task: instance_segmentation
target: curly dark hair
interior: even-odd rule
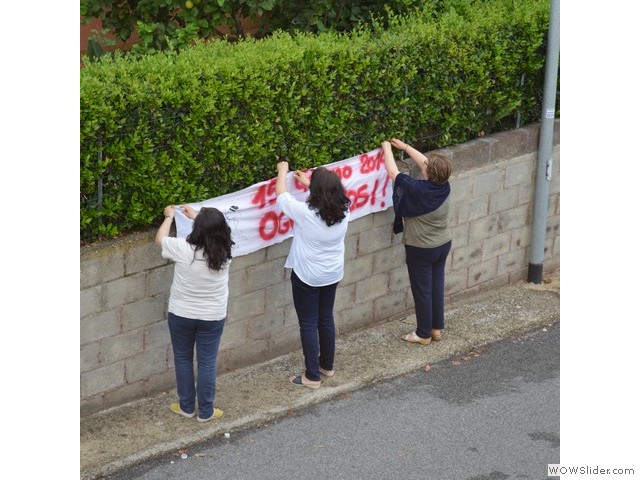
[[[194,257],[198,250],[203,250],[203,255],[207,262],[209,268],[213,271],[218,271],[232,258],[231,251],[231,247],[235,244],[231,237],[231,230],[226,221],[225,217],[218,209],[209,207],[203,207],[195,218],[193,228],[191,232],[186,239],[188,243],[195,246]]]
[[[317,215],[329,226],[339,223],[344,219],[349,208],[351,202],[346,193],[339,177],[335,172],[331,171],[324,167],[318,167],[312,173],[309,186],[310,194],[306,201],[310,208],[317,210]]]

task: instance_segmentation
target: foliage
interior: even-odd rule
[[[132,52],[145,53],[167,50],[178,50],[186,47],[198,39],[205,39],[228,36],[243,37],[244,33],[241,19],[250,18],[260,24],[264,24],[266,20],[265,14],[274,8],[275,3],[281,0],[100,0],[80,0],[82,22],[87,23],[94,18],[101,20],[102,28],[111,33],[118,39],[124,42],[130,38],[136,29],[141,41],[133,47]]]
[[[102,35],[95,35],[91,45],[101,44],[107,45],[109,33],[124,42],[136,31],[141,41],[132,47],[132,53],[150,53],[166,50],[181,50],[197,41],[215,38],[239,39],[246,35],[243,19],[249,19],[258,27],[253,36],[260,38],[278,30],[315,32],[330,29],[346,31],[362,23],[370,23],[375,17],[384,17],[391,12],[404,13],[425,2],[417,0],[321,0],[312,2],[297,0],[128,0],[80,0],[82,22],[87,23],[96,17],[102,21]],[[441,0],[432,0],[437,4]]]
[[[200,43],[182,52],[169,51],[135,59],[121,54],[88,63],[81,71],[80,193],[82,241],[89,241],[146,229],[160,220],[164,205],[198,201],[229,193],[275,176],[276,161],[286,159],[294,170],[333,162],[376,148],[383,139],[395,136],[411,142],[429,142],[429,148],[441,148],[497,131],[513,128],[516,113],[524,124],[538,121],[541,103],[546,31],[548,27],[548,0],[496,0],[477,2],[460,0],[437,14],[430,7],[408,16],[389,16],[387,21],[346,33],[327,31],[320,34],[279,32],[268,38]]]

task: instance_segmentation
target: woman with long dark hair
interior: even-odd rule
[[[175,214],[175,207],[171,205],[164,208],[165,218],[156,235],[156,243],[162,247],[162,257],[175,262],[174,275],[171,287],[168,309],[168,323],[174,357],[176,379],[179,402],[169,405],[172,412],[191,419],[195,414],[197,399],[198,421],[204,422],[223,416],[223,410],[214,407],[216,388],[216,369],[217,355],[227,313],[229,267],[232,259],[231,250],[232,244],[231,231],[223,214],[217,209],[204,207],[197,213],[188,205],[181,206],[186,216],[194,220],[193,229],[186,238],[169,237],[170,228]],[[197,357],[197,381],[194,375],[194,346]]]
[[[278,173],[276,184],[277,204],[288,218],[294,221],[291,249],[285,263],[285,268],[291,268],[291,280],[293,299],[299,322],[300,334],[305,364],[305,373],[289,378],[294,385],[317,389],[321,384],[321,374],[330,377],[334,375],[335,340],[335,328],[333,310],[338,283],[344,277],[344,241],[350,215],[349,209],[350,201],[337,174],[323,167],[313,170],[310,181],[303,171],[296,171],[294,175],[299,182],[309,188],[310,193],[305,201],[296,200],[287,190],[286,177],[289,167],[285,160],[277,164]]]

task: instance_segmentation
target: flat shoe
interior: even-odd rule
[[[327,377],[331,377],[334,376],[335,372],[334,370],[327,370],[320,367],[319,370],[321,374]]]
[[[195,414],[195,412],[191,413],[188,413],[181,410],[180,405],[180,404],[176,402],[177,403],[172,403],[169,408],[173,412],[179,415],[183,416],[187,418],[193,418]]]
[[[425,346],[430,344],[431,342],[431,338],[422,338],[416,335],[415,331],[414,331],[402,337],[402,339],[410,343],[417,343]]]
[[[197,421],[203,423],[203,422],[207,422],[214,419],[217,419],[223,416],[223,412],[224,413],[222,409],[216,408],[214,406],[213,414],[209,417],[205,419],[204,419],[199,416],[197,417]]]
[[[433,332],[432,330],[432,335],[431,337],[432,341],[441,341],[442,337],[442,333],[440,332]]]
[[[299,386],[306,387],[312,389],[317,389],[321,386],[321,382],[319,381],[311,383],[303,383],[301,374],[297,376],[294,376],[290,377],[290,380],[294,385]],[[312,381],[306,380],[310,382]]]

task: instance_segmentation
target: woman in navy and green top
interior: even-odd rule
[[[407,342],[427,345],[432,341],[440,341],[444,325],[444,302],[445,268],[446,260],[451,248],[451,235],[448,228],[448,216],[450,201],[450,184],[451,164],[447,158],[439,154],[431,154],[428,158],[416,149],[395,138],[390,141],[382,142],[386,170],[393,181],[393,199],[395,215],[394,233],[404,232],[403,238],[406,254],[406,261],[415,308],[417,326],[416,330],[401,337]],[[415,179],[404,173],[400,173],[393,156],[392,146],[405,152],[419,168],[423,178]]]

